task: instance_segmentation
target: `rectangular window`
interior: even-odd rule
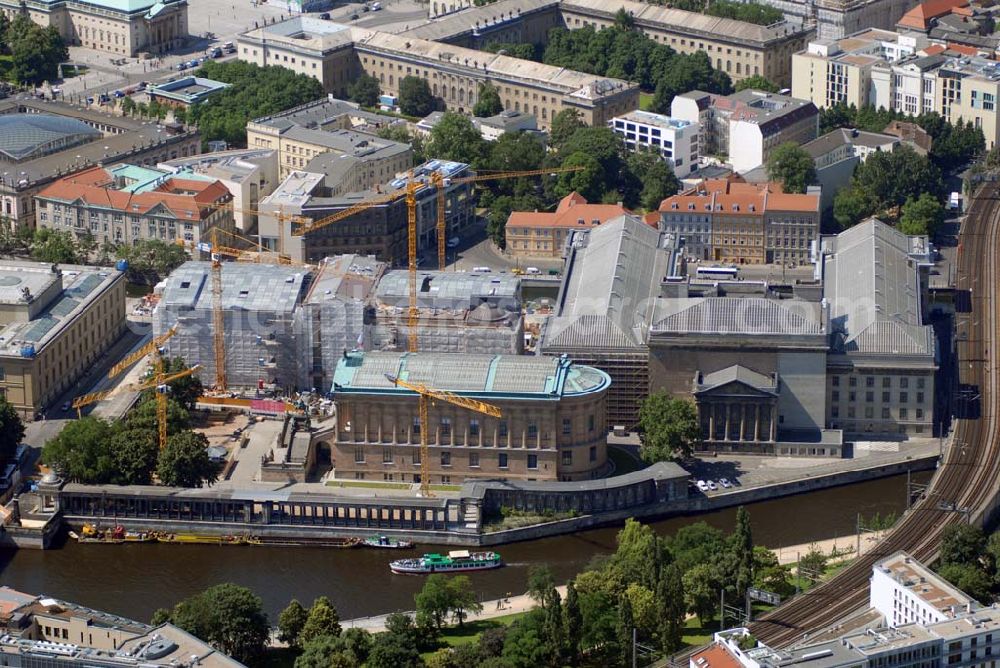
[[[901,377],[899,381],[899,387],[902,389],[906,389],[908,386],[908,378],[906,377]]]
[[[469,464],[470,468],[480,468],[479,456],[479,452],[471,452],[469,455]]]
[[[420,417],[413,417],[413,432],[415,435],[419,435],[421,431]]]
[[[498,432],[500,438],[506,438],[508,435],[508,425],[505,420],[501,420],[498,425]]]
[[[853,376],[849,377],[849,386],[852,387],[856,387],[857,383],[857,377]]]
[[[469,430],[470,436],[478,436],[480,432],[480,427],[478,419],[472,418],[469,422]]]
[[[831,377],[831,385],[834,387],[839,387],[840,383],[840,377],[835,375]]]
[[[354,453],[354,459],[355,463],[365,463],[365,451],[363,446],[356,446]]]
[[[441,436],[443,437],[450,436],[451,432],[451,422],[450,417],[442,417],[440,422]]]
[[[498,467],[501,469],[508,469],[508,455],[504,453],[500,453],[498,456]]]
[[[530,470],[535,470],[538,468],[537,455],[529,454],[527,457],[527,468]]]
[[[589,449],[589,462],[597,462],[597,450],[596,446],[591,446]]]
[[[595,416],[593,415],[589,415],[588,418],[588,431],[592,433],[595,429]]]
[[[891,393],[889,392],[882,392],[882,402],[886,402],[887,403],[891,401]]]
[[[442,467],[451,467],[451,453],[447,452],[441,452],[440,455],[440,462]]]
[[[904,420],[908,419],[908,409],[906,408],[900,408],[899,411],[899,419]]]
[[[528,438],[536,438],[538,433],[537,423],[533,422],[529,422],[528,427]]]
[[[865,380],[866,382],[866,387],[874,387],[875,383],[875,380],[873,376],[867,376]]]
[[[907,403],[908,401],[908,393],[906,392],[900,392],[899,397],[900,404],[901,403]]]
[[[562,434],[569,436],[572,432],[572,426],[571,419],[565,417],[562,421]]]
[[[833,391],[831,394],[831,400],[834,402],[839,402],[840,398],[840,396],[839,391]]]
[[[873,402],[874,400],[874,392],[868,391],[865,394],[865,398],[866,402]]]

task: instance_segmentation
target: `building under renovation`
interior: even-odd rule
[[[294,315],[310,284],[311,272],[297,267],[229,262],[222,264],[222,288],[221,303],[223,314],[227,380],[230,387],[293,388],[297,384],[298,348],[295,344]],[[181,356],[189,365],[202,364],[201,377],[207,386],[213,385],[216,377],[216,362],[214,348],[212,270],[209,262],[191,261],[182,265],[155,289],[161,298],[153,316],[154,335],[161,335],[176,324],[177,332],[165,345],[170,356]]]
[[[417,349],[426,352],[519,354],[523,349],[523,329],[521,285],[519,276],[503,274],[423,271],[417,275],[417,304],[420,311]],[[375,323],[373,349],[404,351],[408,345],[409,278],[407,270],[389,271],[379,283],[375,293]]]
[[[333,371],[345,352],[357,349],[367,350],[371,348],[374,320],[370,306],[375,286],[387,267],[372,256],[341,255],[329,258],[321,265],[294,317],[294,331],[298,353],[298,384],[300,388],[328,389],[333,381]]]

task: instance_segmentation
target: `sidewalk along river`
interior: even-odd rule
[[[179,600],[215,584],[231,581],[251,588],[261,596],[272,621],[292,597],[307,605],[316,596],[327,595],[345,619],[413,609],[413,596],[423,584],[424,577],[389,574],[388,562],[402,555],[392,550],[144,544],[118,545],[78,544],[69,540],[62,548],[48,551],[0,551],[0,583],[27,592],[45,594],[146,622],[158,607],[170,607]],[[907,479],[902,475],[748,505],[756,543],[775,548],[853,534],[858,512],[867,517],[903,512]],[[502,546],[498,549],[506,564],[505,568],[468,574],[484,600],[524,591],[528,570],[533,564],[548,563],[560,582],[585,569],[593,557],[612,552],[617,526],[570,535]],[[653,523],[659,533],[667,536],[686,524],[703,520],[728,532],[733,527],[735,508]],[[930,472],[913,474],[914,482],[927,482]],[[411,554],[448,549],[417,547]]]

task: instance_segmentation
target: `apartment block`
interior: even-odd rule
[[[25,418],[31,420],[35,414],[52,403],[94,365],[103,352],[120,337],[125,327],[125,273],[108,268],[8,260],[0,263],[0,393]]]
[[[629,212],[620,204],[591,204],[580,194],[573,192],[562,199],[554,212],[511,212],[505,227],[506,250],[513,256],[529,259],[533,257],[558,258],[564,254],[566,241],[575,230],[592,228]]]
[[[744,173],[765,164],[773,149],[785,142],[804,143],[818,137],[819,111],[812,102],[784,95],[746,89],[727,96],[695,91],[675,96],[671,104],[671,117],[698,124],[702,132],[698,141],[701,156],[724,155],[737,173]]]
[[[502,478],[526,480],[585,480],[601,476],[606,466],[607,429],[604,404],[611,380],[603,371],[571,362],[567,357],[426,353],[348,352],[337,366],[332,391],[338,407],[333,458],[338,477],[353,479],[420,482],[420,438],[428,439],[431,484],[452,484],[479,478]],[[495,418],[439,401],[429,405],[426,424],[422,424],[417,393],[394,385],[389,376],[483,401],[499,407],[503,416]]]
[[[137,241],[154,239],[192,247],[215,228],[231,232],[233,228],[232,196],[223,184],[213,179],[188,171],[176,173],[142,166],[120,164],[108,168],[94,167],[61,179],[50,185],[36,195],[37,226],[91,236],[100,243],[131,244]]]
[[[839,103],[880,107],[912,115],[937,112],[950,122],[970,122],[983,130],[988,148],[995,146],[1000,130],[996,117],[997,96],[1000,92],[1000,69],[995,61],[968,53],[968,49],[949,44],[933,43],[921,33],[898,34],[887,31],[868,30],[839,40],[810,43],[807,50],[794,56],[792,94],[808,99],[818,106],[828,106]]]
[[[815,160],[816,180],[821,192],[821,211],[831,210],[836,193],[848,186],[856,167],[863,162],[871,155],[881,152],[891,152],[902,143],[899,137],[889,134],[869,132],[855,129],[838,128],[806,144],[801,147]]]
[[[188,29],[187,0],[134,0],[127,2],[112,0],[92,0],[88,2],[77,2],[70,0],[0,0],[0,11],[10,18],[24,14],[39,25],[55,27],[68,45],[75,45],[132,57],[143,53],[156,54],[165,53],[184,45],[189,38]]]
[[[622,137],[629,151],[646,150],[656,153],[668,164],[678,178],[686,178],[698,165],[700,127],[698,123],[640,110],[636,110],[610,120],[609,127]]]
[[[752,184],[721,180],[707,180],[696,188],[666,199],[659,206],[660,229],[683,239],[688,257],[738,264],[766,264],[777,263],[795,265],[809,263],[812,246],[819,236],[820,198],[817,194],[785,194],[777,183]]]

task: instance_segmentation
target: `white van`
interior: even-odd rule
[[[487,273],[491,273],[491,269],[489,267],[485,266],[476,266],[478,267],[473,267],[472,271],[474,272]]]
[[[526,274],[533,275],[538,275],[542,273],[540,269],[536,267],[527,267],[525,270]]]

